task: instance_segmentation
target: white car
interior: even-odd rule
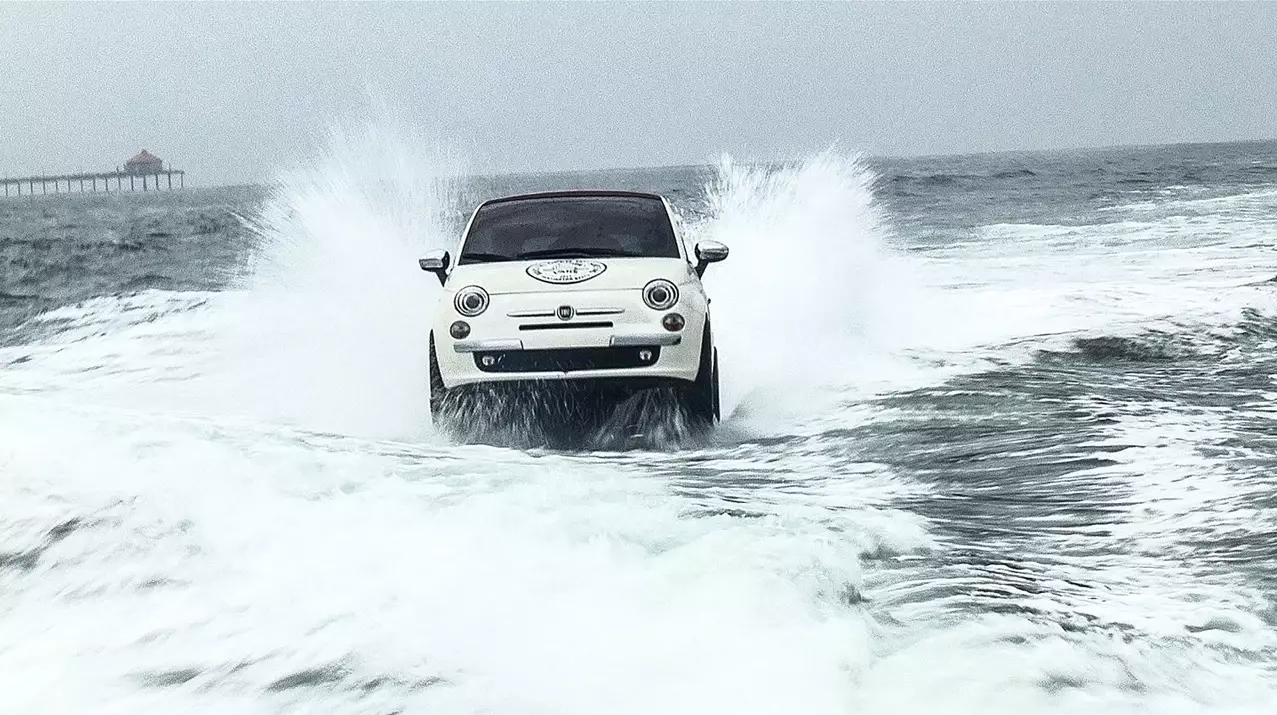
[[[689,252],[669,202],[661,195],[623,191],[563,191],[503,197],[481,203],[469,220],[454,261],[449,251],[433,251],[418,260],[421,269],[436,274],[444,287],[430,335],[429,372],[432,416],[439,421],[451,397],[476,386],[499,387],[513,384],[546,387],[553,382],[605,388],[609,393],[629,394],[650,387],[669,387],[687,418],[702,427],[720,419],[717,360],[708,300],[701,279],[708,264],[726,259],[729,248],[715,241],[701,241]]]

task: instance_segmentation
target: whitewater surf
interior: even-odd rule
[[[598,179],[588,175],[490,177],[376,126],[335,135],[329,153],[272,186],[141,196],[60,196],[0,204],[0,244],[7,267],[0,318],[0,693],[14,712],[374,713],[883,713],[1264,713],[1276,701],[1271,423],[1277,307],[1271,286],[1248,285],[1273,274],[1264,239],[1277,230],[1277,177],[1253,171],[1255,157],[1277,167],[1277,146],[1113,149],[1099,173],[1094,152],[872,161],[832,151],[771,165],[728,159],[708,166],[616,172],[616,182],[669,195],[692,232],[730,245],[733,260],[706,275],[722,324],[724,422],[709,442],[567,452],[452,443],[429,425],[425,322],[438,288],[414,263],[424,249],[450,246],[475,199],[533,185],[558,189]],[[777,265],[803,280],[778,286]]]

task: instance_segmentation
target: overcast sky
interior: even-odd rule
[[[0,175],[110,169],[144,147],[187,170],[199,185],[259,181],[310,156],[329,123],[366,117],[370,92],[389,100],[397,112],[460,143],[472,164],[487,170],[545,170],[702,163],[728,151],[743,158],[772,158],[839,146],[882,156],[1277,137],[1277,3],[888,4],[682,3],[259,4],[0,4]]]

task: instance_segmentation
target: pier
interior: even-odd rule
[[[0,177],[5,197],[18,196],[28,196],[67,193],[79,193],[98,192],[100,187],[102,192],[147,191],[183,189],[185,171],[165,166],[162,160],[143,149],[139,154],[128,161],[122,170],[118,165],[114,171],[6,178]],[[178,179],[176,188],[174,184],[174,175]]]

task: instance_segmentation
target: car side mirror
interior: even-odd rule
[[[442,286],[445,282],[447,277],[446,273],[451,264],[451,258],[449,252],[445,250],[433,250],[421,257],[418,262],[421,269],[436,274]]]
[[[729,250],[727,246],[717,241],[705,240],[697,243],[694,248],[697,261],[695,270],[698,277],[703,275],[708,265],[725,260],[729,254]]]

